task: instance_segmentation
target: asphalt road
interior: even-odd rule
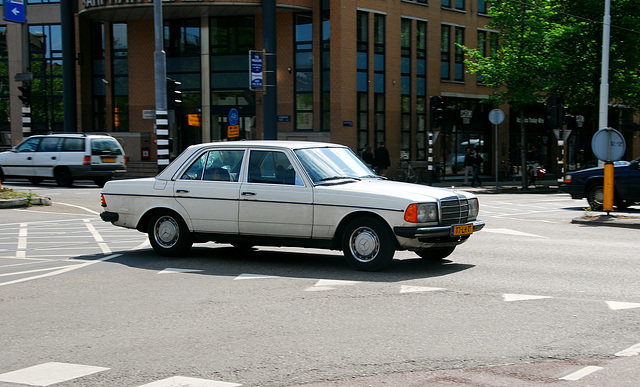
[[[233,386],[285,386],[454,385],[519,386],[550,385],[635,386],[640,378],[640,299],[637,230],[571,224],[571,219],[584,213],[584,203],[560,194],[481,195],[481,217],[488,224],[441,265],[427,264],[409,252],[398,252],[391,269],[377,274],[351,271],[338,251],[266,248],[240,254],[227,245],[197,245],[188,256],[175,260],[154,255],[142,233],[111,226],[98,218],[100,189],[94,186],[66,187],[2,184],[15,189],[28,190],[53,198],[53,206],[2,210],[0,233],[0,386],[38,385],[75,386]],[[629,209],[631,215],[640,215],[638,208]]]

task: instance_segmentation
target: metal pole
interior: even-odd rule
[[[277,140],[277,83],[276,72],[277,68],[276,53],[276,5],[275,0],[262,0],[263,18],[263,47],[265,52],[266,66],[266,80],[264,87],[266,91],[263,100],[264,114],[263,112],[264,128],[263,136],[265,140]]]
[[[75,56],[75,34],[73,10],[72,0],[61,0],[60,9],[61,17],[63,68],[63,93],[64,117],[63,132],[77,132],[76,100],[76,86],[75,67],[76,63]]]
[[[154,0],[154,28],[155,40],[154,63],[155,85],[156,113],[156,126],[157,152],[157,162],[158,170],[161,171],[169,164],[169,139],[168,116],[167,106],[166,79],[166,64],[165,53],[163,47],[164,42],[163,35],[163,25],[162,0]]]
[[[495,166],[496,186],[496,191],[498,191],[499,187],[498,188],[499,175],[499,171],[498,156],[499,158],[498,149],[498,124],[495,124],[495,157],[494,162]]]
[[[609,88],[608,78],[610,42],[610,29],[611,25],[610,6],[610,0],[605,0],[605,13],[603,21],[603,34],[602,57],[601,80],[599,115],[599,125],[598,129],[601,130],[608,127],[608,110]]]

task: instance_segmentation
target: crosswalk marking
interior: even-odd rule
[[[0,381],[4,382],[24,384],[35,386],[47,386],[104,371],[109,370],[109,368],[85,365],[53,362],[50,362],[2,374],[0,374]]]
[[[547,296],[532,295],[516,294],[503,294],[503,299],[508,302],[515,301],[535,300],[540,299],[544,299],[551,298],[553,297]]]
[[[603,369],[603,367],[593,366],[587,366],[575,372],[564,377],[560,378],[560,380],[575,381],[580,380],[580,379],[593,373]]]
[[[640,308],[640,303],[619,302],[613,301],[608,301],[606,302],[610,309],[615,310],[629,309],[636,308]]]

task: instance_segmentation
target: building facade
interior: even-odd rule
[[[450,173],[462,170],[461,159],[465,147],[478,147],[485,158],[485,173],[494,173],[496,165],[505,165],[519,149],[519,126],[507,106],[495,107],[481,102],[493,91],[482,84],[481,77],[465,73],[464,56],[458,44],[477,47],[488,54],[495,49],[496,32],[485,27],[490,20],[484,0],[314,0],[276,0],[276,51],[261,54],[277,58],[275,71],[276,88],[266,84],[262,91],[250,88],[250,51],[263,52],[262,1],[172,0],[163,2],[163,30],[167,77],[178,82],[168,92],[170,153],[174,157],[189,145],[206,141],[263,139],[265,93],[277,93],[277,138],[284,139],[327,141],[344,144],[359,152],[367,145],[387,144],[394,168],[403,159],[425,164],[431,153]],[[157,147],[155,141],[154,25],[153,0],[78,0],[71,19],[75,36],[73,62],[74,70],[77,132],[110,132],[124,143],[129,162],[156,161]],[[0,92],[0,107],[10,114],[0,115],[0,129],[5,144],[15,145],[26,133],[22,126],[17,73],[32,73],[30,134],[64,130],[62,71],[62,33],[59,3],[42,0],[27,0],[28,18],[26,25],[6,21],[0,30],[0,81],[5,87]],[[433,96],[442,96],[444,107],[442,124],[434,129],[430,124],[429,100]],[[537,128],[531,142],[555,143],[550,129]],[[496,126],[489,122],[488,113],[496,107],[506,112],[505,122]],[[237,109],[239,132],[229,132],[229,110]],[[555,162],[556,155],[549,148],[547,162]],[[429,133],[433,128],[434,142],[430,147]]]

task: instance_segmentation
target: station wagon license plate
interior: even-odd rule
[[[464,225],[456,225],[452,226],[451,231],[451,236],[460,236],[469,235],[473,233],[473,225],[471,224],[468,224]]]
[[[102,158],[102,161],[106,163],[114,163],[116,162],[116,158],[112,157],[106,157]]]

